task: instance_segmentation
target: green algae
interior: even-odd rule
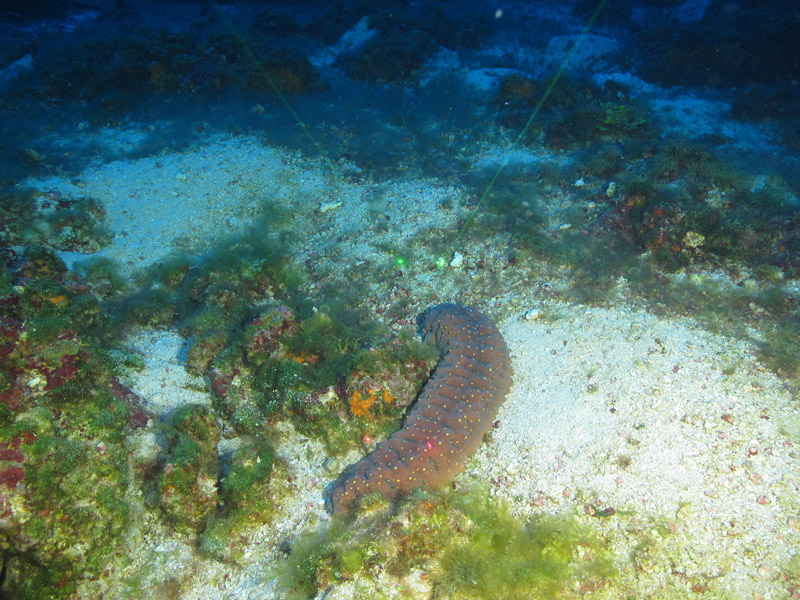
[[[109,343],[112,332],[111,322],[99,301],[80,286],[80,282],[67,270],[63,262],[52,250],[40,246],[25,249],[24,259],[17,268],[29,279],[24,286],[7,292],[17,304],[16,315],[29,323],[28,335],[33,343],[42,343],[55,340],[58,336],[70,331],[93,343]]]
[[[123,294],[129,288],[129,283],[126,278],[122,275],[121,270],[117,262],[111,259],[105,257],[95,256],[77,269],[78,273],[87,284],[91,287],[92,291],[97,298],[104,300]]]
[[[189,369],[198,374],[205,370],[213,356],[232,341],[249,320],[255,318],[263,307],[274,303],[276,298],[289,297],[304,281],[304,275],[294,264],[290,254],[276,232],[265,234],[284,213],[279,207],[266,206],[270,219],[262,219],[241,235],[225,237],[217,241],[212,249],[204,255],[177,253],[133,276],[135,286],[125,292],[109,298],[108,310],[118,318],[120,330],[124,330],[132,325],[151,327],[174,326],[190,341],[191,364]]]
[[[177,315],[174,305],[173,295],[166,290],[161,288],[140,289],[134,293],[124,297],[113,311],[118,316],[120,325],[125,326],[136,325],[154,328],[173,324]]]
[[[576,590],[600,589],[616,578],[615,555],[592,527],[577,517],[540,515],[527,519],[514,518],[505,502],[490,497],[486,488],[476,488],[466,493],[442,492],[415,495],[395,511],[388,511],[386,502],[378,502],[356,520],[334,520],[325,532],[301,535],[292,545],[290,553],[279,574],[279,584],[289,598],[311,598],[328,585],[358,578],[376,581],[383,570],[395,577],[404,577],[414,568],[428,573],[433,597],[442,598],[505,599],[528,597],[577,597]]]
[[[800,372],[800,318],[787,318],[784,322],[768,323],[763,327],[764,340],[761,344],[758,353],[759,360],[769,369],[784,377],[795,378]]]
[[[157,485],[162,510],[178,532],[199,533],[205,529],[208,518],[216,508],[218,500],[217,482],[219,475],[219,459],[217,450],[220,434],[214,414],[204,406],[191,404],[180,407],[173,414],[166,430],[167,450]]]
[[[212,362],[229,346],[231,340],[228,332],[216,332],[205,335],[199,335],[194,338],[190,347],[187,353],[186,362],[186,370],[193,375],[202,376],[206,374],[211,366]]]
[[[240,449],[234,452],[231,458],[228,470],[222,481],[221,498],[225,504],[234,507],[241,507],[245,505],[255,496],[259,496],[264,492],[263,485],[269,481],[275,460],[274,450],[270,444],[264,441],[258,441],[253,444]]]
[[[129,503],[125,496],[128,482],[126,451],[114,442],[97,441],[85,433],[81,439],[52,426],[41,428],[30,427],[22,435],[22,439],[33,439],[20,445],[25,477],[25,487],[6,490],[5,500],[15,507],[0,537],[0,550],[10,559],[8,589],[21,597],[51,594],[55,597],[67,597],[75,581],[85,576],[101,572],[122,542],[121,536],[130,522]],[[50,580],[53,587],[36,588],[30,581],[43,585]],[[62,416],[59,421],[69,421]],[[39,421],[45,416],[40,412]]]
[[[318,394],[316,400],[305,397],[291,405],[296,417],[292,421],[298,431],[323,440],[331,453],[337,455],[353,447],[369,450],[371,444],[385,438],[398,429],[407,408],[417,396],[434,362],[438,357],[430,347],[402,336],[395,339],[376,343],[373,347],[348,355],[346,375],[343,384],[328,390],[337,390],[334,395],[329,392],[324,401]]]
[[[376,323],[364,322],[356,312],[339,307],[332,312],[319,312],[301,321],[299,334],[288,338],[285,342],[288,350],[295,356],[313,358],[315,367],[313,371],[315,380],[312,385],[317,388],[335,384],[337,375],[351,370],[358,351],[368,343],[375,343],[380,340],[384,330]]]
[[[248,545],[248,533],[258,526],[270,522],[279,509],[281,499],[286,493],[284,482],[286,475],[276,462],[275,452],[271,444],[263,439],[255,438],[223,458],[222,474],[219,493],[220,501],[218,509],[211,517],[200,542],[200,551],[224,562],[236,562]],[[281,471],[279,483],[274,476],[276,471]]]
[[[143,273],[138,274],[136,281],[137,285],[142,286],[158,286],[173,292],[177,292],[187,276],[190,270],[197,261],[196,257],[193,257],[187,254],[175,254],[167,257],[149,268]]]
[[[629,136],[647,124],[648,119],[642,106],[634,106],[617,102],[603,102],[599,108],[599,114],[595,116],[596,125],[597,129],[607,135],[616,137],[625,136]]]
[[[314,309],[306,319],[299,319],[294,311],[286,306],[263,307],[256,316],[238,327],[231,326],[225,333],[194,337],[188,355],[191,372],[209,377],[213,405],[218,414],[241,435],[260,435],[271,423],[288,419],[299,433],[323,440],[331,452],[337,454],[362,443],[365,438],[378,439],[396,430],[405,409],[415,396],[430,367],[431,351],[406,336],[392,338],[383,327],[363,318],[360,313],[342,308],[340,303],[333,302]]]
[[[0,473],[5,527],[0,532],[0,550],[7,566],[3,592],[19,598],[70,597],[80,580],[103,572],[123,545],[123,534],[133,522],[132,504],[127,492],[131,482],[125,439],[134,426],[142,426],[148,418],[116,379],[117,367],[109,354],[110,326],[101,305],[47,247],[27,249],[23,259],[10,262],[5,271],[20,284],[2,290],[5,312],[0,342],[3,348],[3,384],[0,390],[0,437],[4,444],[3,464]]]

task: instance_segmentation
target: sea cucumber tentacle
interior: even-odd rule
[[[467,458],[473,454],[492,425],[501,404],[510,390],[512,378],[512,369],[508,348],[496,325],[486,316],[472,307],[449,303],[435,306],[419,317],[423,341],[435,344],[441,353],[438,365],[406,418],[404,427],[377,446],[373,452],[347,468],[325,489],[325,506],[331,514],[347,514],[353,511],[366,493],[379,492],[392,501],[415,489],[438,487],[448,482],[463,469]]]

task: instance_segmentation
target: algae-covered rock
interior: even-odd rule
[[[262,440],[258,440],[247,446],[240,448],[232,453],[226,474],[221,483],[220,496],[225,505],[234,508],[239,508],[247,506],[255,500],[266,496],[275,458],[274,451],[269,443]]]
[[[167,431],[168,449],[158,484],[161,507],[179,532],[198,533],[204,530],[208,518],[215,509],[218,501],[217,483],[220,465],[217,450],[220,434],[214,415],[203,405],[190,404],[177,409],[172,417]]]
[[[261,430],[266,419],[272,418],[282,410],[286,394],[293,394],[299,379],[298,372],[309,369],[299,358],[286,356],[286,351],[281,347],[280,340],[297,333],[299,326],[291,310],[283,305],[267,310],[244,326],[236,341],[221,351],[209,365],[208,372],[215,409],[232,424],[235,430],[243,434],[256,434]]]
[[[9,244],[41,244],[60,250],[77,252],[86,254],[93,253],[110,244],[114,236],[105,223],[105,210],[99,201],[89,197],[75,198],[61,195],[57,192],[38,192],[2,189],[0,193],[0,224],[2,228],[0,240]]]
[[[0,551],[5,567],[5,577],[0,588],[0,598],[59,598],[72,596],[79,581],[106,571],[122,547],[124,534],[134,523],[134,504],[128,493],[130,476],[124,439],[132,430],[147,426],[148,418],[135,395],[117,381],[107,350],[97,346],[105,316],[99,304],[50,251],[37,247],[26,252],[24,261],[11,252],[3,277],[14,284],[0,289],[0,301],[4,313],[0,321]]]
[[[202,376],[207,372],[212,361],[228,344],[228,336],[223,332],[221,333],[215,333],[192,339],[191,344],[187,353],[186,366],[188,372],[196,376]]]
[[[220,509],[212,518],[201,542],[202,550],[220,560],[235,561],[245,549],[249,540],[247,533],[254,527],[269,521],[275,509],[275,492],[272,479],[275,457],[273,447],[265,440],[258,439],[232,452],[227,458],[223,477],[220,483]]]

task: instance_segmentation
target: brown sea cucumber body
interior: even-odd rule
[[[420,319],[423,340],[435,344],[442,353],[438,365],[406,419],[404,427],[376,447],[374,451],[346,469],[326,490],[326,508],[333,514],[347,514],[355,508],[363,495],[378,491],[390,499],[396,499],[414,489],[436,487],[448,482],[464,468],[465,461],[480,446],[483,436],[490,430],[500,405],[511,388],[512,370],[508,349],[500,332],[490,319],[474,308],[456,304],[440,304],[428,310]]]

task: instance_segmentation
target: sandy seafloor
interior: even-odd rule
[[[515,513],[582,512],[589,506],[617,511],[614,518],[593,520],[625,562],[642,540],[657,538],[672,558],[669,572],[657,561],[622,564],[623,578],[607,597],[657,597],[666,590],[681,590],[681,581],[706,580],[709,594],[729,598],[785,598],[780,571],[800,548],[799,440],[800,424],[797,401],[777,377],[763,368],[754,356],[755,346],[706,332],[689,318],[659,318],[621,303],[608,309],[569,305],[549,299],[546,289],[558,283],[534,278],[509,288],[483,291],[493,299],[482,308],[505,318],[498,324],[511,350],[515,374],[513,388],[498,417],[500,424],[457,481],[460,486],[489,481],[491,492],[510,501]],[[263,197],[279,198],[296,220],[297,252],[316,257],[323,255],[347,270],[373,258],[375,237],[410,236],[422,227],[449,227],[465,209],[455,191],[429,179],[340,184],[332,194],[323,164],[260,145],[256,139],[230,137],[212,140],[207,145],[182,154],[111,163],[92,168],[76,178],[30,181],[34,187],[89,194],[104,202],[115,239],[101,253],[135,269],[158,260],[177,247],[201,248],[211,240],[259,216]],[[300,482],[278,522],[254,531],[247,551],[237,566],[198,559],[187,540],[172,536],[154,520],[134,559],[155,585],[168,576],[192,585],[182,598],[210,600],[280,598],[268,573],[281,559],[277,545],[304,527],[321,527],[328,519],[320,498],[330,477],[323,468],[325,450],[315,442],[287,434],[277,451]],[[130,385],[156,415],[187,402],[209,403],[202,380],[190,377],[183,368],[184,342],[175,331],[138,331],[127,342],[145,357],[145,370],[131,374]],[[326,593],[325,598],[347,598],[376,584],[392,597],[426,597],[427,585],[417,572],[403,582],[350,583]],[[378,192],[387,200],[381,211],[392,213],[389,230],[377,232],[371,226],[367,199]],[[422,296],[436,295],[436,273],[423,272],[414,280],[401,282]],[[152,434],[140,434],[140,452],[157,451]],[[125,585],[109,588],[109,597],[125,597]],[[452,210],[440,208],[444,197],[456,198]],[[326,211],[327,202],[343,204]],[[367,294],[373,284],[361,281]]]
[[[481,297],[483,310],[500,318],[499,325],[513,356],[514,385],[498,416],[499,425],[456,482],[460,485],[489,482],[491,493],[509,501],[515,514],[584,512],[587,506],[615,510],[615,517],[592,520],[620,556],[621,581],[594,597],[678,597],[693,595],[690,582],[704,581],[707,598],[781,599],[790,597],[780,572],[800,550],[800,412],[794,392],[756,360],[756,344],[708,333],[690,317],[657,317],[627,302],[621,285],[620,301],[605,309],[554,301],[546,291],[562,284],[549,273],[498,284],[465,269],[473,259],[465,249],[467,264],[443,287],[435,271],[419,270],[391,285],[355,279],[364,294],[379,294],[384,301],[399,293],[445,301]],[[116,260],[130,273],[159,261],[174,251],[211,249],[215,240],[264,217],[265,200],[279,204],[289,215],[297,260],[321,261],[342,276],[387,257],[376,252],[378,242],[399,244],[428,228],[454,229],[475,202],[434,178],[395,177],[376,183],[352,177],[346,182],[332,176],[325,161],[264,145],[259,139],[245,136],[215,136],[185,152],[99,164],[76,176],[44,178],[25,182],[33,188],[96,198],[103,204],[115,238],[99,254]],[[322,444],[287,433],[276,450],[299,484],[277,522],[254,530],[249,548],[236,566],[199,558],[189,540],[171,534],[153,518],[143,538],[130,543],[145,591],[170,578],[181,582],[184,600],[280,599],[270,574],[282,558],[278,545],[305,527],[324,527],[329,518],[322,505],[322,490],[332,477],[323,467],[326,457]],[[184,403],[210,403],[203,381],[184,371],[185,342],[175,331],[139,330],[126,341],[144,357],[145,369],[131,374],[128,383],[155,415],[163,415]],[[713,102],[672,97],[665,92],[659,102],[682,107],[670,126],[697,134],[729,127],[744,149],[763,143],[758,132],[739,124],[708,122],[722,113]],[[352,598],[375,587],[391,597],[427,597],[430,588],[419,572],[402,581],[354,582],[326,592],[324,598]],[[75,133],[76,146],[81,136],[102,136],[104,145],[119,147],[137,134],[122,127]],[[505,159],[505,146],[468,149],[473,167],[497,166]],[[158,452],[152,433],[139,433],[136,452]],[[106,598],[128,598],[124,580],[108,583]],[[509,157],[512,164],[537,159],[527,150]],[[640,545],[658,541],[651,563]],[[69,265],[80,264],[86,256],[62,254]],[[556,65],[564,56],[553,49],[548,55]],[[469,74],[479,85],[486,72]],[[669,569],[661,558],[671,556]]]

